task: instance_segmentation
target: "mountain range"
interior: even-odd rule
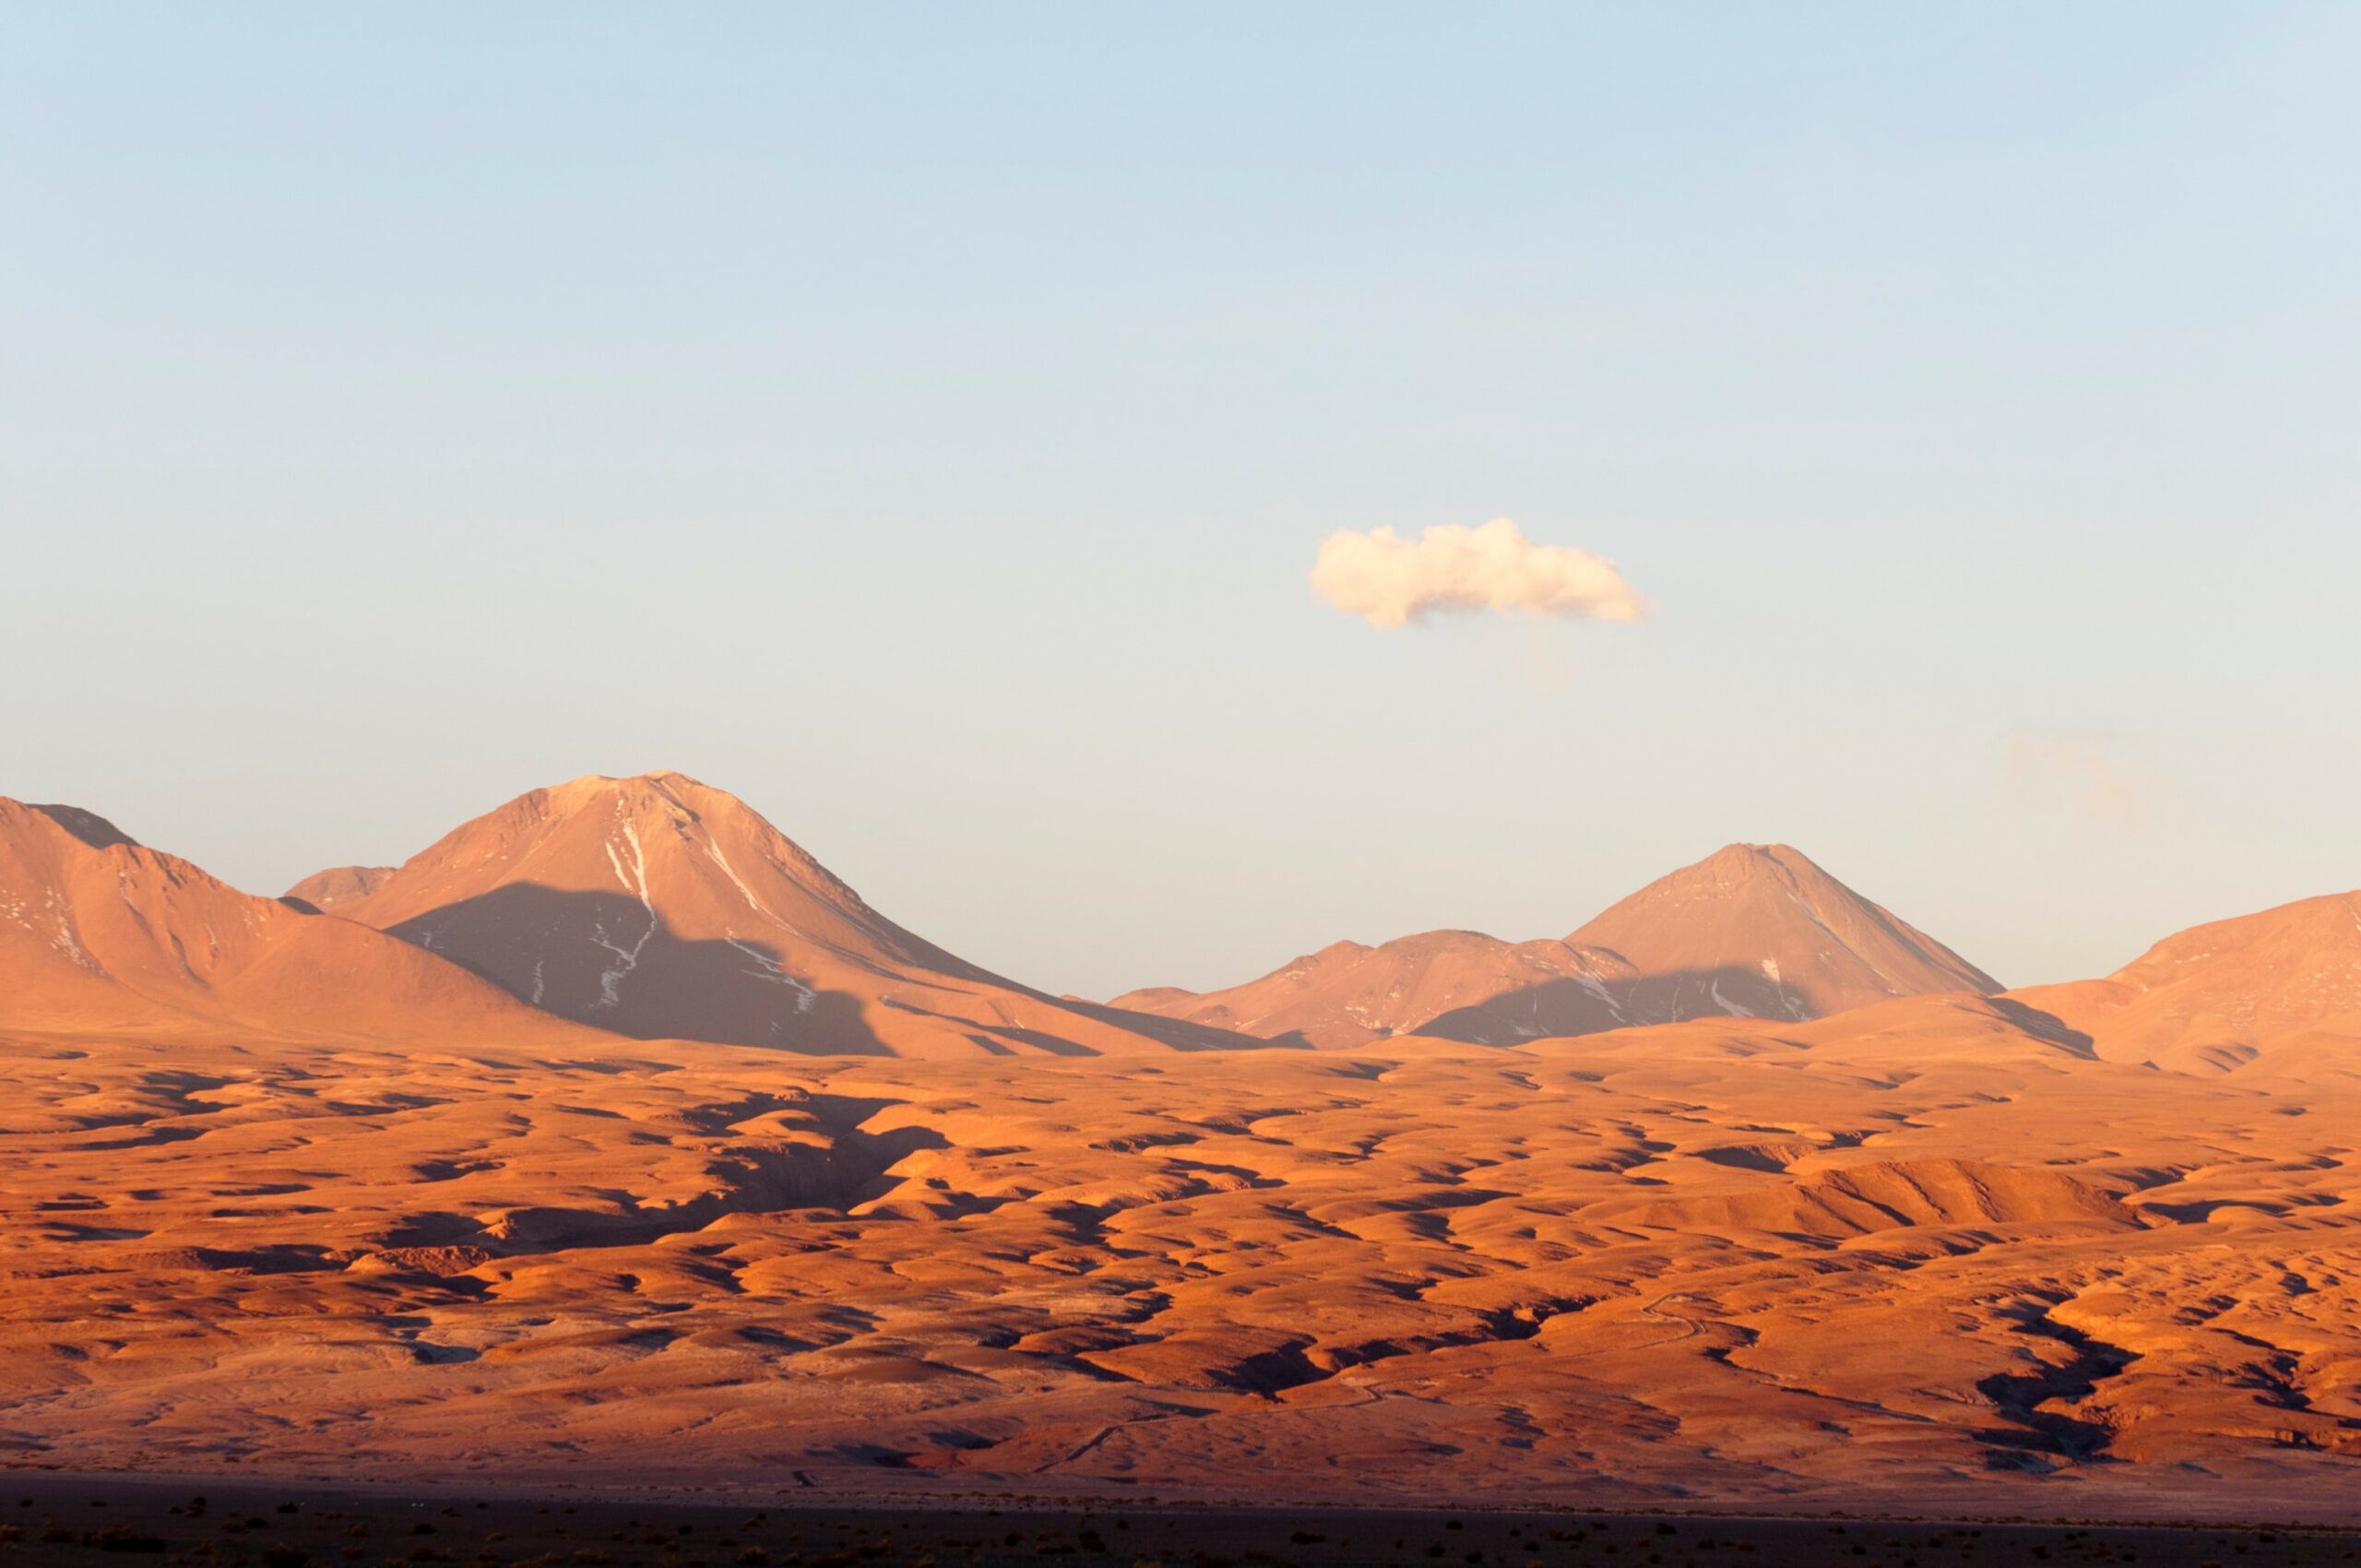
[[[1047,993],[965,960],[890,920],[742,801],[676,772],[588,778],[531,791],[456,828],[398,866],[322,870],[273,900],[244,894],[79,808],[0,801],[0,1022],[21,1028],[208,1028],[314,1036],[686,1039],[838,1056],[1092,1055],[1269,1047],[1345,1049],[1405,1036],[1497,1047],[1716,1017],[1798,1023],[1904,996],[2003,992],[1987,972],[1786,845],[1734,844],[1644,886],[1559,938],[1511,943],[1470,931],[1430,931],[1373,945],[1339,941],[1243,984],[1206,992],[1151,987],[1100,1004]],[[2113,1053],[2194,1070],[2235,1070],[2294,1034],[2361,1010],[2361,896],[2340,894],[2180,932],[2111,977],[2011,993]]]
[[[1163,987],[1118,996],[1116,1005],[1322,1047],[1358,1046],[1402,1033],[1494,1045],[1712,1016],[1803,1021],[1892,997],[1953,991],[1996,993],[1999,983],[1937,941],[1859,896],[1790,847],[1735,844],[1647,885],[1560,939],[1510,944],[1478,932],[1438,930],[1370,946],[1339,942],[1243,985],[1201,994]]]

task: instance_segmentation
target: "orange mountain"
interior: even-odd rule
[[[2307,898],[2247,916],[2200,925],[2165,938],[2131,964],[2104,979],[2028,989],[2014,994],[2092,1037],[2099,1053],[2109,1058],[2195,1072],[2232,1072],[2266,1056],[2284,1055],[2289,1045],[2331,1024],[2341,1038],[2361,1033],[2361,892]]]
[[[1561,940],[1510,944],[1473,932],[1430,932],[1372,947],[1340,942],[1245,985],[1200,994],[1166,987],[1127,993],[1113,1004],[1274,1038],[1294,1037],[1321,1047],[1348,1047],[1406,1032],[1492,1045],[1714,1016],[1803,1020],[1894,997],[1955,991],[1996,993],[1999,984],[1952,950],[1855,893],[1789,846],[1732,845],[1633,894]]]
[[[1166,987],[1136,992],[1116,998],[1112,1005],[1167,1015],[1272,1039],[1296,1039],[1321,1049],[1345,1049],[1401,1034],[1422,1034],[1487,1044],[1596,1032],[1642,1021],[1626,1011],[1628,994],[1639,973],[1618,954],[1551,939],[1513,944],[1473,931],[1436,931],[1401,938],[1372,947],[1347,940],[1298,958],[1277,971],[1238,987],[1200,994]]]
[[[1952,991],[1998,992],[1999,983],[1946,946],[1844,885],[1799,851],[1786,845],[1730,845],[1705,860],[1658,880],[1615,905],[1573,932],[1568,941],[1611,949],[1641,971],[1631,1007],[1636,1021],[1655,1022],[1719,1015],[1797,1019],[1825,1016],[1889,998]]]
[[[286,897],[325,910],[362,898],[378,890],[392,874],[393,867],[350,866],[334,868],[314,873],[288,889]]]
[[[740,800],[675,772],[621,778],[593,776],[528,793],[457,828],[362,892],[366,874],[348,868],[298,885],[327,893],[340,913],[460,963],[523,1001],[571,1019],[640,1039],[675,1038],[832,1054],[1069,1054],[1232,1047],[1257,1043],[1216,1030],[1047,996],[959,958],[890,921]]]
[[[43,1031],[170,1031],[182,1038],[225,1029],[287,1037],[438,1041],[459,1037],[572,1047],[597,1040],[594,1034],[526,1007],[463,968],[359,924],[240,892],[184,860],[143,847],[104,819],[77,808],[0,802],[0,1026]]]

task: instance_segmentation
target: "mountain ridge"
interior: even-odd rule
[[[468,971],[361,925],[236,889],[182,858],[145,846],[100,815],[78,807],[31,804],[0,797],[0,968],[9,981],[0,992],[0,1020],[18,1028],[251,1032],[378,1039],[502,1037],[578,1047],[598,1039],[593,1032],[523,1006]]]
[[[2316,896],[2184,929],[2162,938],[2130,963],[2103,978],[2026,988],[2007,994],[2056,1016],[2092,1038],[2102,1055],[2183,1071],[2226,1073],[2286,1056],[2293,1041],[2323,1026],[2349,1020],[2361,1033],[2361,891]],[[2305,1070],[2306,1063],[2282,1060],[2268,1063],[2280,1070]]]
[[[1122,993],[1113,1004],[1251,1031],[1269,1027],[1321,1046],[1347,1046],[1413,1033],[1489,1045],[1711,1016],[1811,1019],[1891,997],[1959,990],[1991,995],[2002,988],[1988,975],[1889,911],[1855,893],[1789,845],[1731,844],[1631,894],[1562,938],[1511,944],[1477,932],[1425,932],[1376,945],[1334,943],[1245,984],[1201,993],[1164,986]]]

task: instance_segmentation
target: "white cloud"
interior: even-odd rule
[[[2058,801],[2070,805],[2089,826],[2138,832],[2147,814],[2146,791],[2122,764],[2115,738],[2102,732],[2019,733],[2009,738],[2006,759],[2015,808],[2023,814],[2037,812]]]
[[[1382,629],[1420,622],[1431,612],[1512,612],[1537,615],[1635,622],[1644,618],[1649,607],[1608,560],[1577,548],[1537,544],[1526,539],[1514,521],[1500,517],[1475,529],[1451,525],[1429,527],[1414,543],[1382,526],[1367,533],[1341,529],[1323,542],[1311,575],[1311,587],[1331,605]]]

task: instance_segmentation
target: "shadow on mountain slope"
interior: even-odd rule
[[[635,1039],[683,1039],[814,1054],[885,1056],[895,1053],[864,1018],[865,999],[848,992],[813,987],[786,973],[777,946],[745,939],[694,940],[680,937],[638,899],[620,893],[570,892],[521,882],[436,909],[390,928],[390,933],[469,968],[523,1001],[582,1023]]]
[[[1488,1046],[1514,1046],[1532,1039],[1578,1037],[1611,1030],[1718,1018],[1793,1027],[1889,1004],[1878,1002],[1820,1015],[1809,1010],[1793,992],[1765,991],[1765,977],[1753,969],[1729,965],[1719,968],[1647,976],[1615,999],[1619,1013],[1609,1013],[1597,992],[1572,978],[1519,989],[1440,1015],[1409,1033]],[[2088,1060],[2095,1057],[2092,1038],[2055,1016],[2007,996],[1955,993],[2035,1039]],[[1782,1012],[1774,1007],[1783,998],[1797,1004]]]

